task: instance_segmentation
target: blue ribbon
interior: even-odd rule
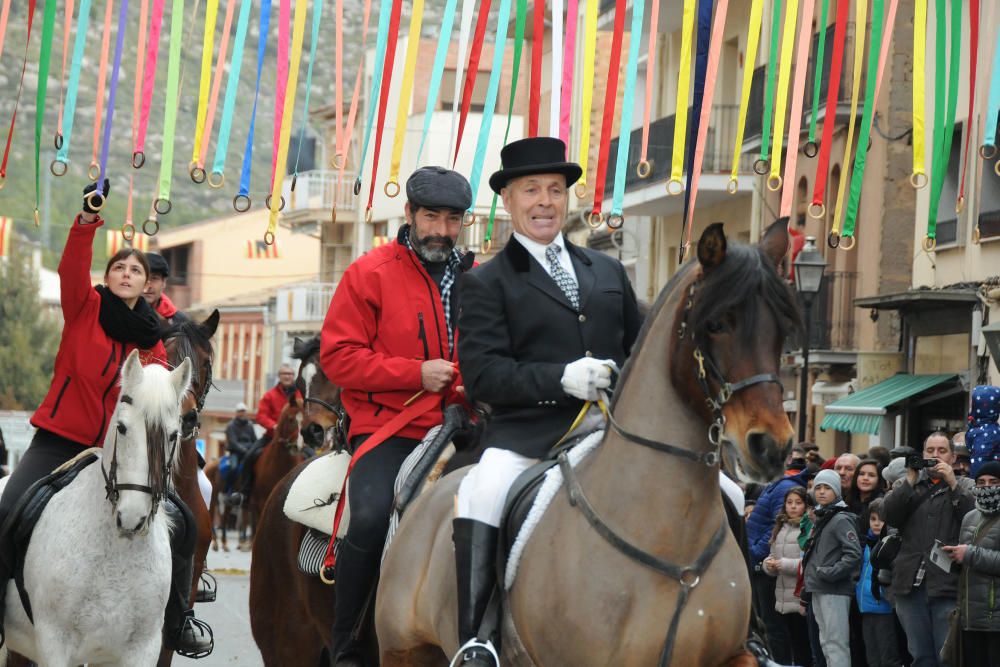
[[[446,58],[450,44],[457,4],[457,0],[447,0],[444,11],[430,83],[421,139],[418,150],[416,163],[419,167],[433,112],[436,106],[443,74]]]
[[[495,42],[492,69],[486,97],[485,104],[470,180],[472,196],[472,203],[469,209],[470,213],[474,208],[478,189],[481,178],[498,93],[500,81],[502,77],[508,25],[510,20],[511,6],[511,0],[501,0],[498,16],[498,24]]]
[[[323,0],[314,0],[309,62],[306,78],[306,90],[303,113],[303,120],[299,136],[293,173],[297,175],[302,147],[308,116],[312,83],[314,63],[315,62],[321,22]]]
[[[239,196],[248,197],[251,172],[256,113],[258,102],[261,76],[266,49],[271,10],[271,0],[262,0],[258,47],[258,56],[255,93],[250,125],[245,149],[239,188]]]
[[[985,133],[983,145],[996,147],[996,142],[998,118],[1000,118],[1000,40],[998,40],[995,49],[988,104],[985,121]]]
[[[620,132],[616,163],[616,168],[611,212],[611,216],[621,216],[627,175],[627,165],[630,146],[632,120],[640,43],[640,39],[630,37],[630,41],[626,72],[626,76],[620,120]],[[633,12],[630,36],[638,36],[642,34],[642,25],[645,8],[645,0],[634,0],[632,11]]]
[[[711,22],[714,5],[714,0],[699,0],[697,23],[697,41],[693,100],[689,138],[687,143],[688,147],[688,153],[686,157],[686,185],[684,193],[684,208],[682,220],[687,221],[691,197],[691,190],[694,155],[700,126],[711,32]]]
[[[63,112],[63,136],[62,145],[57,151],[56,160],[65,164],[68,160],[68,156],[77,102],[78,89],[83,56],[88,34],[92,0],[81,0],[80,4],[70,73]]]
[[[224,171],[231,131],[236,98],[251,8],[253,4],[252,0],[242,0],[233,49],[230,62],[230,73],[228,79],[223,110],[212,170],[213,173],[223,174]]]
[[[378,92],[381,88],[392,4],[392,0],[381,0],[375,50],[376,55],[369,99],[369,106],[364,139],[357,169],[357,179],[355,185],[356,194],[360,189],[361,177],[373,129],[375,114],[379,105]]]

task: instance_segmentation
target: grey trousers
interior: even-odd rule
[[[820,641],[825,659],[828,667],[851,667],[849,615],[850,611],[851,597],[844,595],[814,593],[812,597],[812,604],[820,635]]]

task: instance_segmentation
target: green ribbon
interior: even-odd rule
[[[767,76],[766,89],[764,99],[764,112],[760,156],[758,162],[769,163],[771,144],[771,131],[778,59],[779,46],[781,39],[781,26],[782,0],[775,0],[772,9],[772,18],[770,38],[771,42],[768,62],[766,66]]]
[[[818,116],[817,112],[820,104],[821,88],[825,54],[829,5],[829,0],[822,0],[821,15],[819,25],[819,35],[814,74],[812,106],[808,138],[808,144],[815,146],[818,121]]]
[[[958,95],[959,68],[961,60],[961,50],[962,0],[951,0],[951,43],[946,115],[942,116],[942,92],[945,87],[945,32],[944,27],[946,19],[945,0],[936,0],[936,45],[935,98],[934,147],[932,178],[927,230],[927,239],[935,239],[939,203],[950,157]]]
[[[845,218],[841,234],[842,237],[853,237],[855,229],[866,163],[867,149],[869,144],[872,124],[871,119],[874,112],[878,65],[883,35],[884,11],[884,0],[873,0],[871,22],[871,35],[869,46],[864,105],[860,134],[857,146]]]
[[[169,211],[169,202],[172,180],[172,167],[179,91],[180,65],[184,11],[184,0],[173,0],[172,6],[166,95],[164,121],[163,142],[159,179],[159,190],[157,203],[161,200],[167,202],[167,210],[158,210],[157,213],[165,213]]]
[[[46,2],[41,39],[39,68],[36,101],[35,137],[35,207],[36,225],[39,212],[40,192],[40,157],[42,128],[45,114],[48,76],[49,72],[57,3],[51,0]]]

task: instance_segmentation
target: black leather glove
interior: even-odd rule
[[[95,214],[99,212],[91,207],[90,204],[89,194],[98,190],[98,183],[94,182],[85,187],[83,191],[84,198],[82,210],[87,213]],[[105,177],[100,193],[106,200],[110,192],[110,187],[109,180]]]

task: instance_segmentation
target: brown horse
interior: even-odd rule
[[[503,595],[503,663],[514,665],[731,665],[744,663],[751,593],[745,563],[727,524],[719,486],[719,457],[743,479],[767,480],[779,474],[794,432],[783,410],[778,374],[782,342],[799,321],[794,295],[776,271],[789,246],[785,220],[771,226],[759,246],[728,246],[720,223],[709,227],[698,242],[697,256],[665,288],[647,321],[619,384],[611,410],[614,415],[599,447],[573,471],[561,465],[567,480],[546,511],[523,552],[512,588]],[[451,528],[455,496],[464,471],[457,471],[417,498],[405,516],[383,562],[374,618],[383,667],[443,664],[458,648],[455,572]]]
[[[205,473],[212,485],[212,495],[209,510],[212,524],[211,545],[213,551],[218,551],[221,543],[222,551],[229,552],[227,537],[230,521],[235,516],[239,536],[246,529],[247,513],[241,509],[238,503],[230,503],[225,494],[226,482],[222,477],[219,467],[220,460],[216,459],[207,463],[204,469]]]
[[[254,529],[268,498],[281,479],[305,459],[299,429],[299,420],[302,409],[294,395],[283,409],[277,421],[272,438],[254,463],[254,480],[249,500],[249,528]]]
[[[297,554],[306,527],[288,519],[282,511],[289,489],[306,465],[301,464],[278,483],[265,506],[258,522],[252,557],[249,604],[252,634],[266,666],[303,665],[326,665],[334,611],[334,587],[323,584],[318,577],[303,575],[297,567]],[[301,431],[307,443],[318,448],[324,443],[341,443],[345,429],[339,388],[329,381],[319,364],[319,337],[305,342],[296,340],[294,357],[301,361],[297,383],[304,397]]]

